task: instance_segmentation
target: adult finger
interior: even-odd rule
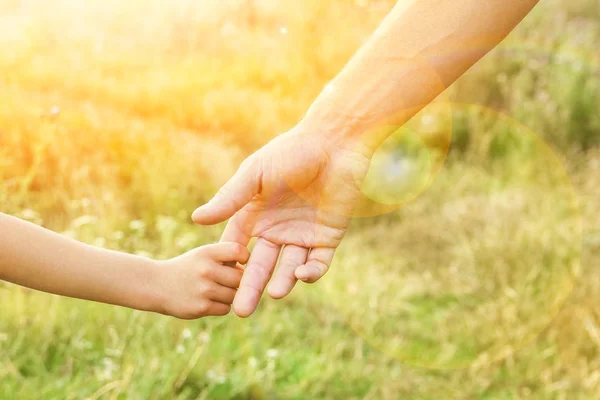
[[[193,212],[192,219],[197,223],[203,225],[211,225],[219,223],[230,218],[238,211],[251,201],[254,196],[259,192],[260,186],[260,182],[262,174],[260,164],[256,157],[251,157],[244,161],[236,173],[217,193],[208,203],[200,207]]]
[[[263,238],[259,238],[253,250],[249,261],[242,278],[239,289],[233,304],[234,311],[240,317],[244,318],[250,316],[255,310],[258,305],[263,292],[271,276],[276,264],[282,246],[273,243]]]
[[[278,267],[271,282],[268,287],[268,292],[271,297],[275,299],[279,299],[285,297],[290,293],[297,281],[295,274],[296,269],[300,266],[306,263],[309,250],[305,248],[293,245],[286,245],[282,251]]]
[[[335,254],[335,248],[315,248],[311,250],[306,263],[296,269],[295,274],[296,278],[306,283],[313,283],[317,281],[328,271]]]

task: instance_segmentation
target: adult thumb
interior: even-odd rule
[[[255,195],[259,193],[262,173],[258,163],[247,159],[242,164],[236,173],[217,193],[209,202],[195,210],[192,216],[193,221],[202,225],[211,225],[219,223],[230,218],[238,211],[251,201]]]

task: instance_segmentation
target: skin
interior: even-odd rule
[[[194,212],[193,219],[197,224],[210,225],[230,219],[221,240],[247,245],[252,237],[258,237],[234,302],[234,310],[239,317],[247,317],[254,312],[269,281],[268,293],[275,299],[288,295],[298,279],[307,282],[315,282],[327,272],[335,253],[363,196],[358,187],[368,171],[369,161],[376,149],[392,131],[381,127],[402,125],[434,99],[504,38],[536,5],[538,0],[403,0],[398,3],[369,40],[318,97],[300,123],[290,131],[276,138],[246,160],[238,171],[211,201]],[[279,259],[279,269],[274,270]]]
[[[242,276],[241,265],[233,268],[224,265],[230,263],[246,263],[249,257],[248,249],[237,243],[222,243],[200,247],[174,259],[158,261],[123,253],[93,247],[52,232],[33,224],[0,213],[0,230],[3,234],[0,243],[0,279],[44,292],[127,307],[145,311],[150,311],[185,319],[194,319],[207,316],[221,316],[229,313]]]

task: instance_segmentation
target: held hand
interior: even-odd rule
[[[226,183],[211,201],[194,212],[193,218],[196,223],[206,225],[215,224],[231,218],[221,240],[247,245],[252,237],[259,237],[250,259],[234,303],[234,310],[239,317],[247,317],[253,313],[279,259],[279,267],[267,291],[274,298],[281,298],[290,293],[297,279],[307,282],[315,282],[325,274],[331,263],[336,249],[343,238],[360,196],[358,184],[365,176],[368,170],[369,160],[365,155],[342,147],[320,136],[307,134],[296,129],[278,137],[244,161],[237,173]]]
[[[183,319],[195,319],[207,316],[222,316],[229,313],[242,277],[242,270],[224,265],[226,263],[246,263],[249,257],[249,252],[247,248],[237,243],[222,243],[200,247],[174,259],[159,262],[156,283],[159,288],[161,302],[160,313]]]

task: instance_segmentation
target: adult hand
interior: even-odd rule
[[[195,211],[193,219],[200,224],[214,224],[232,217],[224,233],[223,240],[247,244],[252,237],[259,237],[249,262],[234,303],[234,310],[240,317],[252,314],[273,271],[283,245],[280,266],[269,288],[270,296],[278,298],[287,295],[298,279],[308,282],[316,281],[326,272],[361,197],[356,183],[365,178],[369,163],[368,157],[392,131],[371,128],[388,125],[401,126],[503,39],[536,4],[539,0],[457,0],[449,3],[436,0],[419,0],[410,2],[398,2],[374,34],[319,96],[297,128],[277,138],[246,160],[236,174],[209,203]],[[349,143],[359,146],[363,149],[349,147]]]
[[[193,219],[197,224],[210,225],[230,219],[221,240],[247,245],[252,237],[258,237],[233,304],[235,313],[242,318],[253,314],[280,258],[279,266],[267,291],[274,298],[281,298],[289,294],[298,279],[310,283],[315,282],[326,273],[333,259],[335,251],[344,236],[353,212],[360,198],[359,182],[363,180],[368,170],[369,160],[362,152],[343,147],[324,136],[313,134],[298,126],[291,131],[276,138],[244,161],[238,171],[219,191],[211,201],[194,212]]]

